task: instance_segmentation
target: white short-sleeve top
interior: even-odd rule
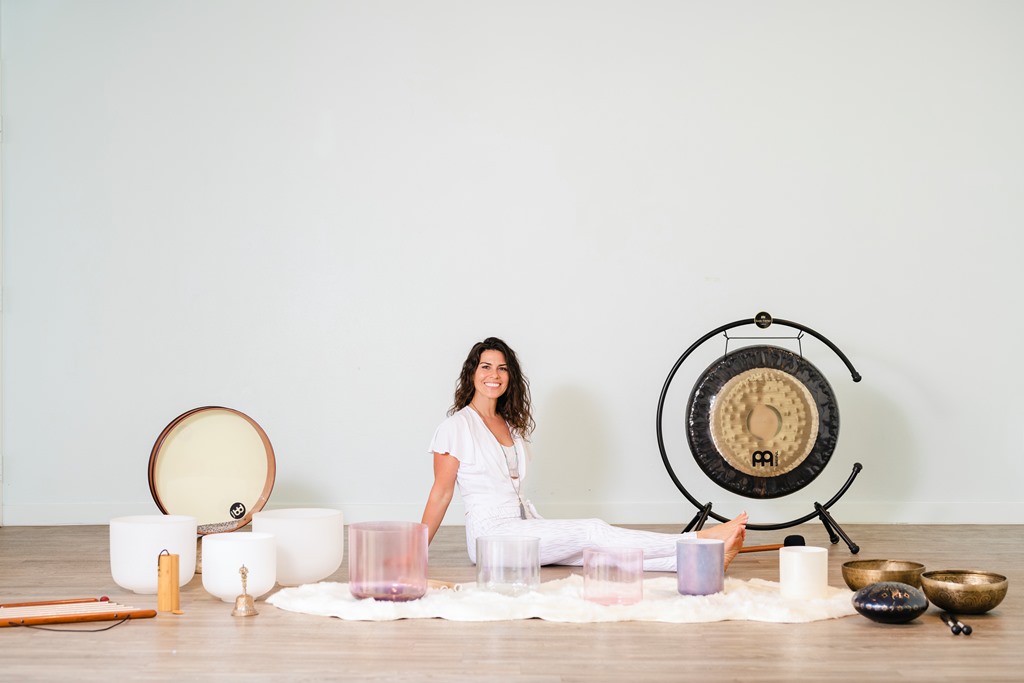
[[[436,430],[431,443],[430,451],[450,455],[460,460],[457,481],[467,515],[485,510],[509,507],[519,508],[520,499],[509,475],[506,460],[500,444],[477,413],[471,407],[466,406],[445,420]],[[519,459],[519,474],[518,485],[522,499],[526,501],[526,493],[523,487],[527,474],[530,455],[522,438],[513,432],[513,444]]]

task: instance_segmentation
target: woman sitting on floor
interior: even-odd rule
[[[582,565],[583,550],[588,547],[623,546],[643,548],[645,571],[676,571],[676,540],[689,536],[724,540],[726,568],[742,547],[747,517],[745,512],[726,523],[704,530],[680,535],[615,527],[599,519],[543,519],[523,492],[529,464],[525,441],[533,429],[529,384],[512,349],[500,339],[492,337],[474,344],[462,367],[449,417],[436,429],[430,449],[433,454],[434,480],[421,521],[428,526],[431,541],[440,525],[458,484],[465,508],[467,544],[470,559],[475,563],[476,537],[488,535],[509,534],[539,537],[540,564]]]

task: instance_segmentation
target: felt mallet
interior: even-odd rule
[[[953,635],[958,635],[962,633],[963,629],[961,625],[957,623],[953,616],[943,611],[939,616],[942,621],[948,626],[949,626]]]

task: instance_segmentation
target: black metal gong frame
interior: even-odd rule
[[[726,355],[728,351],[728,330],[752,324],[764,330],[773,324],[784,325],[810,335],[821,341],[840,357],[851,373],[854,382],[859,382],[862,378],[842,351],[826,337],[803,325],[787,320],[775,319],[763,311],[754,318],[735,321],[712,330],[693,343],[679,358],[668,374],[659,398],[656,424],[658,445],[663,463],[672,481],[682,494],[697,508],[698,512],[682,532],[702,528],[709,517],[721,522],[727,522],[728,518],[712,511],[712,502],[701,503],[687,490],[675,473],[668,458],[664,442],[662,426],[665,400],[673,379],[685,360],[698,348],[713,337],[723,333],[726,338]],[[818,518],[824,526],[832,544],[837,544],[841,538],[853,554],[858,553],[860,548],[845,532],[828,511],[847,491],[862,469],[861,463],[854,463],[851,474],[841,488],[825,503],[814,502],[814,510],[804,516],[785,522],[769,524],[747,523],[746,529],[770,531],[790,528]]]

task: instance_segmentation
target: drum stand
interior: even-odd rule
[[[861,377],[844,354],[830,341],[811,329],[794,322],[771,318],[767,313],[760,313],[753,319],[736,321],[712,330],[689,347],[677,361],[667,377],[660,396],[657,411],[657,440],[663,463],[674,484],[699,511],[684,529],[682,533],[702,529],[709,517],[721,522],[729,522],[727,518],[712,511],[712,502],[700,503],[685,487],[676,475],[667,456],[662,431],[663,410],[666,396],[672,380],[684,361],[702,344],[718,334],[725,334],[728,348],[728,330],[753,323],[763,330],[773,323],[788,326],[815,337],[832,349],[843,361],[850,371],[854,382],[859,382]],[[770,531],[785,529],[803,524],[817,517],[824,526],[832,544],[837,544],[841,538],[854,555],[861,549],[846,533],[828,511],[846,492],[862,469],[861,463],[855,463],[849,477],[837,493],[824,504],[814,502],[814,511],[803,516],[786,522],[770,524],[747,524],[746,529]]]

